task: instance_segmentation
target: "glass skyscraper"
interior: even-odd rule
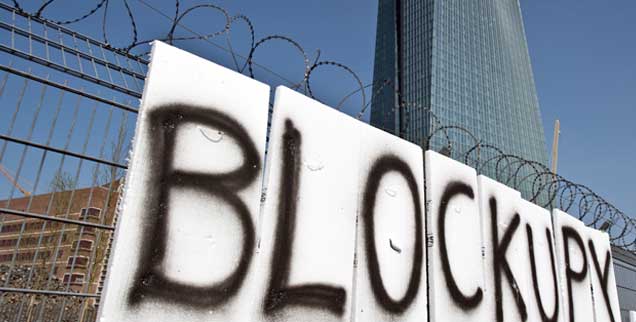
[[[440,125],[454,125],[467,129],[479,140],[497,147],[506,153],[547,164],[547,154],[544,133],[525,35],[519,0],[379,0],[374,71],[374,99],[372,103],[371,124],[418,144],[422,143]],[[448,129],[453,144],[451,156],[455,158],[475,145],[474,138],[456,129]],[[441,132],[434,136],[429,149],[441,151],[448,141]],[[484,169],[485,174],[494,177],[492,168]],[[432,118],[429,109],[438,119]]]

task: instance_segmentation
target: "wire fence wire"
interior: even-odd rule
[[[94,321],[115,223],[115,210],[126,165],[125,158],[135,125],[138,100],[141,96],[148,61],[112,48],[106,44],[13,6],[0,3],[0,148],[0,309],[0,321]]]
[[[106,28],[111,0],[96,0],[90,9],[76,17],[54,18],[47,16],[58,1],[50,0],[28,8],[15,0],[8,4],[0,2],[0,150],[0,321],[94,321],[117,218],[115,210],[126,168],[126,158],[134,130],[148,64],[147,56],[150,40],[145,40],[133,8],[154,13],[169,24],[164,33],[147,39],[160,39],[172,44],[195,40],[226,53],[226,66],[254,78],[256,69],[317,100],[311,78],[320,69],[333,68],[354,81],[353,89],[337,101],[336,108],[341,109],[347,104],[354,104],[354,117],[363,118],[375,96],[394,90],[390,80],[365,86],[354,70],[338,62],[320,59],[320,50],[311,55],[297,42],[287,36],[271,35],[257,38],[253,23],[245,15],[231,15],[224,8],[211,4],[198,4],[184,9],[179,1],[174,2],[173,12],[168,13],[146,0],[135,0],[137,7],[127,0],[118,0],[125,10],[120,19],[130,24],[130,41],[119,46],[110,44],[118,37],[111,37]],[[421,144],[424,149],[434,146],[442,146],[438,151],[473,167],[516,189],[527,191],[526,198],[546,208],[559,208],[582,220],[588,225],[608,232],[614,246],[636,254],[636,221],[588,188],[553,173],[543,164],[515,156],[483,141],[461,126],[442,123],[429,109],[412,102],[401,101],[395,108],[409,117],[410,109],[426,114],[430,131]],[[260,51],[274,41],[286,45],[298,53],[303,64],[301,80],[294,81],[255,61]],[[196,32],[184,23],[187,17],[204,9],[221,15],[221,28],[205,33]],[[231,37],[233,28],[240,25],[246,31],[248,47],[246,56],[237,53]],[[101,39],[89,37],[72,29],[68,25],[80,26],[89,19],[98,19],[89,25],[101,27]],[[404,137],[408,129],[403,127],[397,134]],[[226,44],[218,44],[223,37]]]

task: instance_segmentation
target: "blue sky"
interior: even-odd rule
[[[636,200],[633,185],[636,180],[635,160],[636,156],[636,90],[636,18],[636,3],[632,0],[613,0],[609,2],[586,0],[521,0],[529,47],[542,113],[548,149],[551,145],[554,120],[559,117],[561,124],[559,173],[571,180],[588,186],[627,213],[636,214]],[[354,70],[366,84],[372,80],[377,2],[368,0],[320,1],[280,0],[258,1],[236,0],[213,2],[228,10],[231,15],[242,13],[249,17],[254,25],[257,39],[273,34],[289,36],[298,42],[313,60],[316,49],[321,48],[321,59],[340,62]],[[296,81],[302,79],[302,60],[293,47],[281,42],[271,42],[258,50],[255,60],[289,80]],[[355,83],[350,76],[334,68],[326,68],[316,72],[313,85],[316,96],[326,103],[335,105],[343,95],[355,88]],[[136,17],[141,39],[164,36],[170,21],[151,10],[138,0],[129,0]],[[114,45],[123,45],[131,35],[122,1],[112,0],[106,29]],[[203,9],[186,18],[181,22],[200,33],[210,33],[223,27],[221,15],[210,9]],[[180,47],[230,67],[232,62],[225,52],[206,42],[178,42]],[[47,9],[49,16],[61,19],[73,17],[94,5],[95,1],[77,2],[69,0],[59,0]],[[247,28],[236,24],[231,35],[233,48],[246,54]],[[95,17],[72,27],[101,39],[101,30],[95,27],[101,17]],[[174,2],[165,0],[144,0],[168,15],[174,13]],[[274,85],[288,83],[257,67],[255,77]],[[359,110],[359,97],[352,97],[344,111],[353,114]],[[227,47],[226,38],[213,38],[214,43]],[[182,9],[187,7],[201,1],[182,1]],[[22,1],[28,5],[34,6],[31,1]],[[182,29],[176,35],[187,34]]]
[[[636,191],[633,186],[636,179],[636,94],[636,40],[634,33],[636,29],[636,2],[627,0],[604,2],[586,0],[570,1],[536,1],[523,1],[522,6],[526,24],[526,31],[544,123],[550,147],[554,120],[559,117],[561,124],[561,138],[559,148],[559,173],[571,179],[589,186],[632,216],[636,213]]]

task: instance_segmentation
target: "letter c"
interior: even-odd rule
[[[449,261],[446,239],[445,227],[446,221],[446,213],[448,205],[451,199],[459,195],[464,195],[474,200],[474,193],[472,188],[468,185],[459,181],[452,181],[447,186],[441,198],[437,224],[440,247],[441,264],[447,287],[453,300],[464,310],[470,310],[475,308],[479,305],[483,298],[483,291],[479,286],[472,295],[466,295],[460,290],[452,273]]]

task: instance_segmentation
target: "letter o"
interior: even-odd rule
[[[384,155],[375,161],[370,171],[363,196],[363,205],[362,218],[363,216],[367,261],[367,267],[369,271],[371,286],[376,299],[387,311],[394,313],[403,313],[413,301],[418,292],[422,271],[423,247],[422,210],[416,180],[409,166],[404,161],[393,155]],[[395,300],[388,294],[381,277],[374,236],[375,232],[374,216],[376,197],[380,182],[384,175],[392,171],[397,172],[407,181],[414,205],[415,237],[413,265],[407,290],[401,299]]]

